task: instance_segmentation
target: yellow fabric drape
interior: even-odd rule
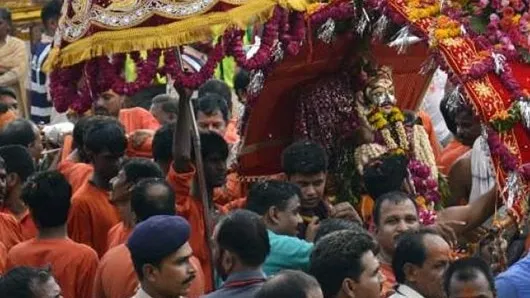
[[[250,25],[257,23],[264,23],[271,17],[275,7],[279,5],[284,8],[304,12],[310,0],[253,0],[238,7],[222,12],[214,12],[196,16],[155,27],[140,27],[114,31],[102,31],[72,43],[61,49],[53,47],[43,69],[49,70],[53,68],[70,66],[90,59],[95,57],[117,53],[124,53],[134,51],[143,51],[156,48],[163,49],[196,42],[206,40],[230,27],[245,29]]]

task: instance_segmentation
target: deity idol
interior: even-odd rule
[[[363,167],[384,154],[390,153],[395,154],[405,154],[409,160],[408,168],[410,173],[409,179],[413,187],[412,191],[423,198],[419,204],[431,210],[440,202],[441,198],[438,187],[438,172],[433,151],[426,132],[423,126],[414,122],[406,123],[406,118],[403,112],[397,107],[391,69],[384,66],[378,69],[368,79],[364,90],[356,94],[356,110],[363,127],[371,131],[372,136],[365,137],[355,150],[354,156],[357,169],[362,176]]]

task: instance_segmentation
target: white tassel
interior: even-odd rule
[[[278,40],[275,44],[275,47],[272,54],[273,60],[275,62],[279,62],[283,60],[284,56],[284,51],[282,47],[282,43],[279,41]]]
[[[389,21],[386,15],[382,14],[381,16],[376,22],[373,27],[373,33],[372,31],[373,39],[376,40],[381,40],[384,36],[388,26]]]
[[[438,65],[437,64],[435,59],[431,54],[427,59],[422,65],[419,73],[422,75],[426,75],[433,70],[437,68]]]
[[[361,16],[356,28],[356,32],[360,35],[362,36],[364,33],[370,22],[370,19],[368,14],[367,12],[363,7]]]
[[[402,54],[406,52],[408,46],[416,42],[417,36],[416,38],[410,33],[410,29],[409,26],[404,26],[406,27],[401,28],[398,32],[394,37],[392,42],[389,45],[389,46],[397,49],[398,54]]]
[[[520,111],[520,114],[522,122],[527,129],[528,130],[530,131],[530,101],[524,100],[520,100],[518,103]]]
[[[504,64],[506,60],[505,56],[501,54],[493,53],[491,55],[494,61],[495,71],[496,74],[498,75],[502,72],[504,71]]]
[[[332,40],[334,35],[335,27],[335,21],[330,18],[318,29],[317,34],[318,38],[324,42],[329,44]]]

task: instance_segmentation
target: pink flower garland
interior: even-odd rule
[[[224,41],[227,45],[231,45],[226,49],[226,54],[233,56],[239,66],[248,70],[252,70],[262,68],[268,63],[270,62],[275,41],[278,37],[280,24],[283,17],[287,15],[284,11],[277,7],[274,12],[272,18],[265,24],[261,41],[260,47],[256,53],[252,58],[247,59],[242,40],[243,39],[244,31],[240,30],[237,31],[233,30],[226,33],[224,37]]]
[[[195,89],[199,87],[207,80],[213,76],[215,68],[224,56],[224,42],[218,42],[208,56],[208,60],[198,73],[185,73],[177,59],[176,53],[172,50],[165,51],[165,66],[161,73],[172,75],[171,76],[176,83],[186,88]]]
[[[234,57],[238,65],[249,70],[262,70],[265,74],[270,72],[276,61],[272,59],[277,39],[281,42],[282,48],[290,55],[297,55],[306,34],[306,25],[303,13],[294,12],[290,13],[277,6],[272,17],[265,25],[260,47],[255,55],[247,60],[242,41],[243,32],[231,30],[226,32],[215,47],[209,54],[208,60],[198,73],[185,73],[178,63],[174,50],[165,50],[165,64],[162,69],[158,69],[159,60],[162,50],[157,49],[148,51],[148,59],[141,59],[138,52],[129,53],[131,58],[137,66],[137,79],[133,82],[126,82],[122,75],[125,63],[125,54],[115,54],[110,58],[106,56],[95,58],[88,62],[52,72],[51,87],[52,97],[59,111],[65,111],[70,107],[81,113],[90,108],[95,96],[100,93],[111,89],[119,94],[131,95],[150,85],[158,70],[161,75],[169,74],[175,79],[176,83],[188,88],[197,88],[204,82],[212,77],[216,66],[226,54]],[[354,16],[354,6],[349,2],[343,1],[325,8],[312,15],[309,21],[312,26],[316,26],[329,18],[340,20],[349,18]],[[82,78],[83,82],[78,90],[78,83]]]
[[[432,178],[431,171],[429,167],[421,162],[417,160],[410,160],[408,166],[415,189],[417,194],[423,196],[426,200],[428,204],[432,203],[437,204],[441,201],[441,197],[438,191],[438,184],[436,180]]]
[[[488,132],[488,136],[487,140],[492,156],[498,158],[502,167],[505,172],[509,173],[517,170],[517,166],[518,162],[516,158],[508,149],[503,143],[500,138],[498,134],[491,128]]]
[[[333,2],[322,9],[318,11],[311,15],[309,19],[313,28],[317,28],[331,18],[335,21],[339,21],[354,17],[355,15],[355,9],[353,5],[349,2],[340,2],[336,1],[338,2]]]

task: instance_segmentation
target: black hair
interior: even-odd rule
[[[296,174],[307,175],[312,175],[327,171],[328,163],[327,155],[323,147],[316,143],[311,141],[299,141],[291,145],[284,150],[282,156],[282,166],[283,170],[288,177]]]
[[[143,158],[131,158],[123,163],[122,168],[124,170],[126,178],[126,182],[134,184],[142,179],[147,178],[163,178],[164,176],[163,172],[157,164],[149,159]]]
[[[223,81],[216,79],[210,79],[201,86],[198,90],[198,97],[200,98],[208,94],[214,94],[218,95],[224,99],[227,106],[230,111],[232,108],[232,93],[230,87]]]
[[[250,190],[248,195],[246,209],[254,212],[262,216],[266,214],[271,207],[276,206],[278,209],[283,210],[287,207],[288,201],[295,196],[302,198],[301,190],[298,186],[288,182],[273,180],[256,183]]]
[[[404,181],[407,176],[407,168],[408,160],[405,155],[397,154],[392,154],[388,155],[384,155],[379,159],[381,163],[373,163],[365,167],[363,171],[363,179],[365,187],[368,193],[374,200],[386,193],[396,191],[400,191]]]
[[[0,277],[0,292],[3,297],[30,298],[36,298],[34,291],[35,286],[45,283],[52,277],[52,275],[49,269],[43,269],[24,266],[20,266],[12,269],[4,275]]]
[[[360,233],[366,233],[366,230],[357,222],[344,219],[340,218],[326,218],[320,222],[314,241],[315,243],[322,238],[327,235],[337,231],[346,230],[354,231]]]
[[[85,133],[89,127],[98,121],[102,121],[108,118],[104,116],[85,116],[81,118],[75,123],[75,124],[72,135],[73,139],[73,144],[74,148],[76,148],[80,149],[84,147],[84,137]]]
[[[343,230],[334,232],[320,239],[316,244],[311,255],[310,268],[309,273],[315,277],[320,284],[325,297],[335,297],[339,291],[345,278],[350,278],[358,282],[360,276],[365,269],[362,264],[361,259],[365,253],[371,251],[376,252],[376,244],[371,236],[367,233],[358,233],[348,230]]]
[[[9,145],[0,147],[0,157],[5,161],[6,169],[7,174],[13,173],[17,174],[23,184],[35,171],[35,165],[32,157],[30,153],[27,148],[20,145]]]
[[[195,111],[195,115],[197,115],[199,111],[203,113],[208,116],[213,114],[218,111],[220,111],[225,122],[228,122],[229,116],[229,109],[225,100],[219,94],[208,93],[195,100],[193,105]]]
[[[117,120],[110,117],[105,117],[100,120],[93,123],[87,127],[83,139],[85,148],[95,154],[98,154],[106,150],[113,154],[123,154],[127,146],[127,141],[123,125]]]
[[[163,178],[147,178],[139,181],[133,188],[131,196],[131,207],[136,216],[137,222],[141,222],[146,220],[150,217],[157,215],[176,215],[175,202],[175,193],[169,184]],[[162,187],[164,191],[156,193],[155,197],[151,192],[153,187]]]
[[[47,228],[62,226],[66,224],[71,203],[72,190],[69,183],[63,175],[57,171],[47,171],[36,173],[29,178],[23,187],[21,196],[23,200],[28,206],[32,216],[38,227]]]
[[[166,94],[162,94],[155,96],[152,100],[152,104],[157,105],[161,105],[161,109],[165,112],[167,113],[171,113],[176,115],[178,112],[178,101],[176,98]]]
[[[211,157],[219,158],[225,160],[228,158],[229,152],[228,145],[224,138],[218,134],[210,131],[206,132],[200,132],[201,152],[203,160],[207,160]],[[193,147],[192,148],[191,156],[194,161],[195,157]]]
[[[247,88],[250,82],[250,76],[249,72],[243,69],[240,69],[236,74],[234,77],[234,90],[237,92],[246,91]]]
[[[449,289],[452,277],[459,281],[471,281],[477,278],[480,273],[484,275],[488,282],[489,288],[495,294],[495,285],[494,278],[489,266],[483,259],[476,257],[467,257],[465,258],[459,259],[450,264],[444,275],[444,282],[443,284],[445,293],[449,296]]]
[[[166,92],[166,84],[155,84],[140,90],[134,94],[126,98],[124,102],[124,108],[130,108],[137,107],[142,108],[148,111],[152,104],[152,99],[158,95],[165,94]]]
[[[419,266],[423,265],[427,257],[427,250],[424,241],[425,235],[430,235],[439,236],[439,234],[430,229],[423,228],[418,230],[407,230],[398,237],[392,263],[392,268],[397,282],[401,284],[406,282],[406,278],[404,270],[405,264],[411,264]]]
[[[453,135],[457,135],[457,129],[456,120],[457,108],[449,105],[451,97],[446,91],[445,95],[440,102],[440,111],[442,115],[446,125],[448,129]]]
[[[61,14],[61,2],[57,0],[52,0],[45,4],[41,11],[41,19],[43,24],[44,24],[49,20],[55,19],[58,20]]]
[[[154,161],[158,162],[162,161],[163,162],[168,162],[172,160],[172,148],[174,129],[175,124],[166,124],[159,128],[156,132],[153,138],[152,145],[152,154]]]
[[[9,111],[9,106],[6,104],[2,102],[0,102],[0,114],[3,114]]]
[[[270,251],[269,239],[266,226],[259,216],[253,212],[246,210],[237,210],[228,215],[220,221],[216,240],[220,248],[222,248],[236,254],[244,265],[257,267],[262,265]]]
[[[413,198],[409,195],[403,192],[399,191],[392,192],[386,193],[376,199],[373,211],[373,217],[375,225],[379,226],[381,218],[381,208],[384,202],[388,201],[389,202],[396,204],[409,200],[412,202],[417,212],[417,207],[416,203]]]
[[[25,147],[29,147],[32,143],[36,141],[36,138],[34,124],[30,120],[24,119],[19,118],[9,123],[4,127],[0,133],[0,146],[11,145],[20,145]]]
[[[255,294],[255,298],[306,298],[309,292],[315,289],[319,289],[320,285],[315,278],[301,271],[293,270],[284,270],[282,271],[265,282],[259,291]]]
[[[8,8],[2,7],[0,7],[0,18],[8,23],[11,28],[12,26],[12,16],[11,12]]]

